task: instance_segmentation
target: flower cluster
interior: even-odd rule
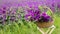
[[[2,7],[1,9],[0,7],[0,23],[1,23],[5,22],[6,18],[6,15],[7,11],[6,13],[7,9],[6,7]]]
[[[38,9],[29,9],[31,10],[27,10],[27,14],[25,16],[26,19],[29,20],[33,21],[34,20],[38,20],[40,17],[40,10]]]
[[[28,12],[25,16],[26,19],[32,21],[44,22],[49,22],[51,19],[51,15],[50,17],[47,13],[46,15],[46,12],[42,12],[38,9],[32,9],[28,10]]]
[[[44,12],[45,13],[42,13],[40,17],[39,22],[49,22],[51,19],[51,17]]]
[[[10,7],[9,9],[8,7],[2,7],[0,8],[0,22],[1,24],[5,24],[7,22],[9,23],[9,22],[17,21],[18,16],[20,16],[20,15],[18,15],[16,12],[17,11],[17,8],[12,8]],[[18,15],[18,16],[17,16]]]

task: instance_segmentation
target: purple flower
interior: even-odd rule
[[[3,6],[5,7],[0,7],[0,23],[3,24],[7,22],[10,23],[7,21],[15,21],[20,18],[18,17],[19,16],[18,13],[16,13],[17,10],[16,9],[12,7],[12,11],[11,9],[10,11],[11,8],[9,7],[10,8]],[[17,15],[18,16],[15,16]],[[17,18],[18,19],[16,19],[16,18]]]
[[[51,17],[44,12],[43,12],[40,17],[42,17],[37,21],[42,22],[49,22],[51,18]]]
[[[26,20],[35,21],[44,22],[48,22],[52,19],[51,18],[47,13],[46,15],[46,12],[41,13],[41,12],[38,8],[38,10],[30,8],[32,9],[28,10],[26,11],[28,11],[26,15],[25,16]]]
[[[35,9],[34,9],[30,8],[32,9],[28,10],[28,14],[24,15],[26,16],[26,19],[34,21],[39,19],[40,17],[40,10],[38,9],[39,10]]]

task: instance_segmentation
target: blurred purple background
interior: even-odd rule
[[[51,4],[55,2],[57,0],[0,0],[0,6],[4,5],[9,6],[24,6],[28,5],[29,6],[35,5],[36,6],[40,5],[44,4],[42,5],[47,4]]]
[[[3,6],[12,7],[10,6],[15,7],[23,6],[21,7],[28,6],[33,6],[37,7],[39,5],[46,5],[50,7],[54,12],[56,5],[59,7],[60,7],[60,2],[59,4],[60,0],[0,0],[0,7],[5,7]]]

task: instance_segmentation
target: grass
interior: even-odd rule
[[[10,25],[8,25],[0,26],[0,34],[41,34],[37,29],[37,28],[36,24],[35,24],[31,22],[32,23],[25,22],[27,23],[20,21],[19,20],[19,24],[17,23],[13,23]],[[60,34],[60,21],[59,23],[60,19],[60,16],[59,18],[56,14],[55,16],[55,20],[54,24],[56,27],[56,29],[54,30],[52,34]]]
[[[60,34],[60,16],[59,18],[56,14],[54,25],[55,23],[56,28],[54,32],[51,34]]]

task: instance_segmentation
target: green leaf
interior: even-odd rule
[[[49,15],[51,15],[51,11],[49,9],[46,13]]]

